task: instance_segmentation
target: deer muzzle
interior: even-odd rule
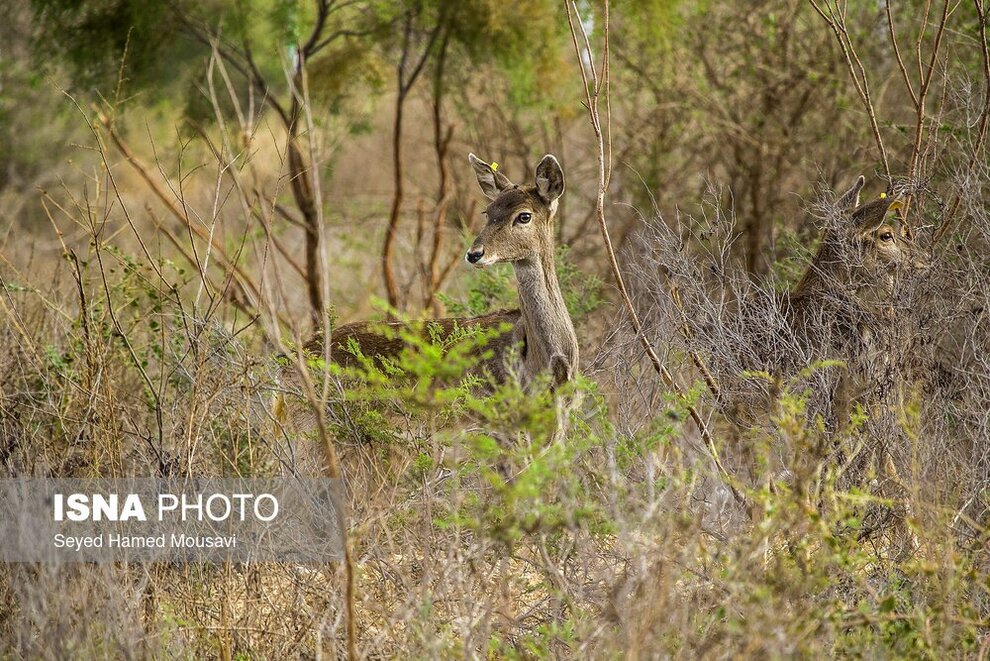
[[[472,264],[478,265],[478,263],[484,256],[484,246],[472,246],[472,248],[468,250],[465,257],[468,262]]]

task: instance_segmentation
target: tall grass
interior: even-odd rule
[[[343,374],[318,361],[292,360],[307,331],[285,312],[293,289],[290,266],[271,223],[285,174],[260,172],[225,126],[209,157],[190,153],[198,166],[127,156],[124,133],[105,116],[93,122],[94,173],[87,186],[44,196],[62,258],[48,270],[12,254],[0,266],[0,454],[6,476],[278,475],[314,450],[346,480],[349,561],[317,569],[285,565],[5,566],[0,570],[0,648],[6,656],[36,658],[337,658],[349,653],[351,625],[360,657],[500,657],[985,656],[990,643],[986,543],[988,355],[986,172],[981,168],[952,241],[930,242],[934,269],[911,288],[896,327],[897,406],[860,409],[839,433],[814,416],[815,374],[839,367],[831,360],[809,363],[800,374],[770,374],[769,406],[757,424],[739,426],[709,389],[690,354],[740,348],[683,334],[684,318],[724,320],[721,296],[748,296],[752,285],[719,259],[732,235],[732,216],[719,208],[713,223],[691,220],[688,231],[657,218],[642,260],[627,266],[644,329],[676,383],[678,394],[652,370],[614,302],[597,300],[602,287],[568,271],[567,294],[588,352],[582,378],[558,391],[483,383],[468,375],[480,337],[467,333],[451,344],[413,332],[405,337],[411,349],[386,370],[373,363]],[[318,415],[319,425],[280,425],[268,406],[285,370],[298,370],[289,398]],[[508,299],[505,280],[486,277],[461,298],[465,311]],[[729,475],[715,470],[689,410],[701,411],[719,449],[727,452]],[[929,195],[920,216],[937,221],[941,201]],[[151,202],[123,188],[126,179]],[[670,280],[683,295],[675,305]]]

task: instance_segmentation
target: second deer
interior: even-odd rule
[[[861,205],[860,194],[866,182],[862,176],[828,208],[826,227],[815,255],[796,286],[784,294],[741,295],[734,313],[695,287],[694,304],[698,309],[686,310],[685,323],[689,338],[698,341],[721,387],[726,408],[745,427],[764,416],[768,405],[765,379],[754,380],[745,376],[760,373],[787,382],[821,361],[840,361],[845,367],[810,371],[812,395],[808,410],[811,415],[821,414],[830,429],[845,426],[855,403],[878,404],[896,390],[898,311],[909,275],[927,264],[907,225],[899,222],[892,212],[900,208],[901,200],[885,195]]]
[[[891,214],[901,208],[900,198],[883,195],[878,199],[860,205],[860,195],[866,180],[861,176],[836,202],[837,217],[823,236],[817,252],[805,274],[785,300],[785,315],[799,346],[814,357],[844,360],[847,367],[832,396],[832,409],[838,425],[844,424],[854,402],[879,402],[895,390],[897,314],[903,292],[902,283],[912,273],[927,266],[927,260],[914,242],[908,225]]]

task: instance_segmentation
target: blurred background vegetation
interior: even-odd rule
[[[594,161],[567,25],[557,2],[438,2],[79,2],[39,0],[6,5],[3,24],[2,191],[20,230],[47,232],[49,227],[36,190],[74,186],[90,177],[101,159],[89,149],[87,122],[97,110],[145,164],[155,163],[173,179],[225,139],[236,149],[240,168],[249,162],[265,195],[275,197],[288,216],[273,227],[313,286],[307,297],[284,301],[295,317],[323,304],[306,243],[315,241],[317,212],[331,235],[327,248],[335,259],[356,266],[362,288],[334,276],[330,298],[345,317],[361,313],[367,294],[381,295],[402,310],[437,307],[436,291],[463,275],[447,263],[463,249],[465,230],[478,220],[475,194],[463,163],[473,150],[523,179],[540,153],[556,153],[571,182],[558,229],[574,260],[596,252],[592,219]],[[763,2],[750,6],[653,0],[614,4],[611,15],[612,152],[615,164],[609,218],[622,246],[642,215],[696,212],[711,191],[742,220],[733,250],[753,275],[762,275],[815,235],[806,210],[820,183],[833,187],[861,172],[884,171],[836,39],[806,2]],[[870,3],[852,3],[848,25],[877,89],[874,98],[895,166],[907,167],[911,112],[899,86],[880,83],[896,74],[882,10]],[[321,209],[315,209],[312,194],[293,185],[309,167],[315,168],[322,188]],[[952,51],[972,75],[979,75],[979,52],[971,47]],[[315,146],[314,163],[295,162],[291,155],[293,143]],[[958,16],[959,40],[973,40],[974,16]],[[602,17],[581,5],[593,33],[603,27]],[[901,36],[909,44],[919,22],[905,20]],[[379,264],[365,257],[376,249],[389,255]],[[441,234],[440,255],[432,255],[434,232]],[[310,118],[300,116],[303,93]]]
[[[97,109],[138,156],[174,178],[226,138],[236,149],[240,168],[250,162],[262,187],[300,227],[274,226],[309,282],[307,299],[284,301],[294,316],[324,306],[314,265],[317,213],[332,235],[329,251],[337,259],[357,262],[365,287],[357,291],[334,278],[330,298],[348,318],[372,292],[400,309],[440,308],[435,295],[458,272],[446,266],[463,249],[465,228],[477,221],[476,198],[462,164],[471,149],[524,178],[542,151],[559,155],[572,182],[558,231],[575,260],[596,251],[591,222],[595,164],[569,34],[558,2],[439,2],[89,2],[34,0],[5,6],[0,191],[18,213],[9,214],[26,231],[48,231],[37,191],[85,181],[100,158],[87,149],[87,118]],[[815,235],[806,211],[820,183],[833,188],[859,173],[908,171],[912,153],[914,111],[898,73],[883,3],[842,3],[848,18],[843,26],[872,82],[872,101],[891,156],[883,164],[839,43],[808,2],[766,2],[730,7],[717,2],[616,2],[611,11],[611,152],[615,162],[609,217],[621,244],[636,227],[639,215],[696,213],[706,199],[731,208],[741,221],[732,250],[750,273],[761,277]],[[942,54],[961,80],[979,80],[982,64],[974,5],[959,2]],[[935,30],[913,14],[939,16],[921,2],[898,8],[897,36],[906,44],[930,44]],[[312,166],[323,190],[318,210],[311,192],[295,185]],[[579,4],[593,33],[604,25],[591,4]],[[362,257],[377,248],[383,253],[380,265]],[[928,181],[940,172],[913,172],[915,179]]]

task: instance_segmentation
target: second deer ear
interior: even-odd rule
[[[547,204],[551,204],[555,200],[561,196],[564,190],[564,176],[560,164],[553,155],[547,154],[541,161],[537,167],[536,172],[536,189],[538,194]]]
[[[473,153],[469,153],[469,160],[474,170],[483,193],[490,199],[493,200],[503,191],[515,185],[504,175],[497,170],[497,166],[494,166],[478,158]]]
[[[844,211],[854,209],[859,206],[860,197],[860,193],[865,184],[865,177],[860,175],[850,189],[849,189],[837,200],[836,205],[839,209]]]

